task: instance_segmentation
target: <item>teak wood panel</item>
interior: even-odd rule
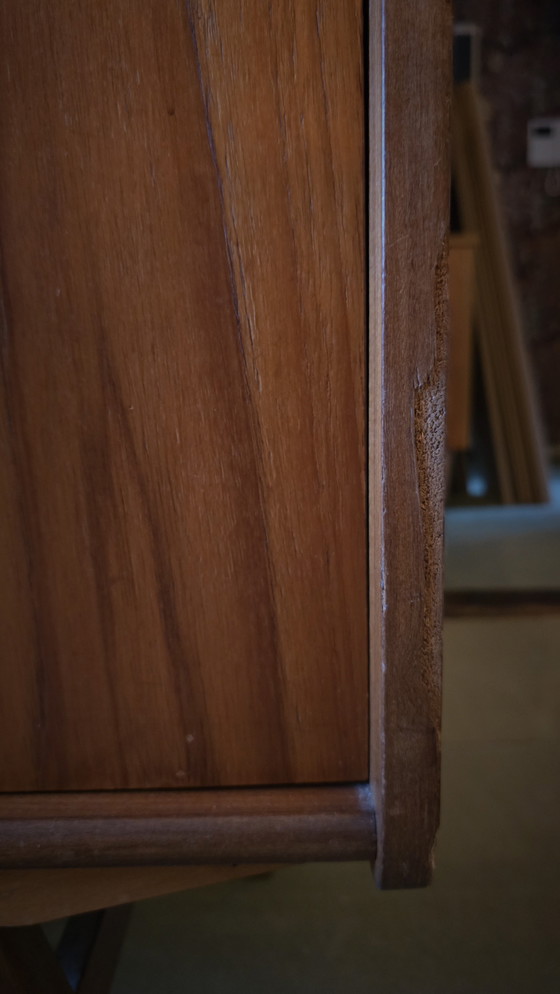
[[[368,774],[366,529],[365,500],[365,249],[363,32],[361,0],[283,0],[275,4],[202,0],[98,0],[94,3],[6,0],[1,9],[2,65],[0,216],[3,291],[2,370],[0,785],[3,790],[84,790],[365,780]]]

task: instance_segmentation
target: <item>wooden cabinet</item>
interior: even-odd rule
[[[376,857],[380,883],[425,882],[437,823],[439,770],[439,671],[446,219],[448,182],[449,10],[446,2],[331,0],[145,0],[8,2],[2,6],[0,221],[3,284],[1,486],[0,861],[3,866],[87,866]]]

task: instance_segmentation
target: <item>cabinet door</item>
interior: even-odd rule
[[[428,882],[439,812],[439,765],[444,421],[451,7],[447,0],[5,0],[0,7],[2,58],[0,229],[3,287],[0,515],[0,868],[371,859],[382,886],[411,886]]]
[[[368,777],[368,704],[365,388],[365,202],[364,31],[361,0],[238,0],[94,0],[7,0],[2,6],[0,232],[3,263],[1,568],[0,785],[10,791],[198,787],[362,781]]]

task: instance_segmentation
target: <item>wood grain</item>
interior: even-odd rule
[[[55,794],[0,795],[0,868],[94,867],[159,865],[304,862],[310,860],[341,860],[370,859],[375,854],[376,824],[370,787],[358,785],[334,787],[251,789],[157,792],[102,792]]]
[[[2,13],[13,47],[0,121],[13,149],[0,174],[6,322],[4,341],[7,558],[14,580],[3,599],[11,656],[23,665],[4,667],[6,740],[12,748],[3,783],[65,792],[0,796],[0,867],[119,866],[375,858],[377,879],[384,887],[427,882],[439,808],[440,665],[450,10],[445,1],[369,3],[370,215],[369,244],[369,494],[371,699],[371,784],[367,784],[365,499],[364,494],[363,78],[361,4],[283,0],[282,4],[149,1],[133,19],[126,0],[82,9],[63,1],[55,10],[8,3]],[[92,787],[225,785],[356,779],[360,784],[244,790],[91,791]],[[23,59],[26,48],[50,58]]]
[[[406,0],[370,2],[370,427],[371,759],[378,839],[376,877],[381,887],[413,886],[427,883],[431,874],[432,851],[439,818],[441,686],[442,561],[445,421],[445,362],[447,319],[447,236],[449,205],[449,110],[451,86],[451,9],[447,0],[411,3]]]
[[[0,673],[0,785],[3,790],[85,790],[366,780],[368,769],[365,451],[364,124],[362,6],[359,0],[283,0],[281,4],[110,0],[85,4],[7,0],[0,15],[4,44],[1,111],[0,218],[3,290],[0,501],[2,666]]]

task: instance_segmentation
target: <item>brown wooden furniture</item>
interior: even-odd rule
[[[67,922],[55,956],[41,926],[11,927],[0,929],[0,978],[3,994],[69,994],[72,990],[80,994],[107,994],[110,989],[131,910],[131,906],[121,906],[111,911],[82,915]]]
[[[4,48],[1,108],[0,233],[3,264],[2,392],[0,758],[0,866],[13,870],[371,859],[382,886],[420,885],[429,880],[439,807],[440,658],[450,47],[450,7],[446,1],[281,0],[277,3],[176,0],[8,3],[0,11]]]

